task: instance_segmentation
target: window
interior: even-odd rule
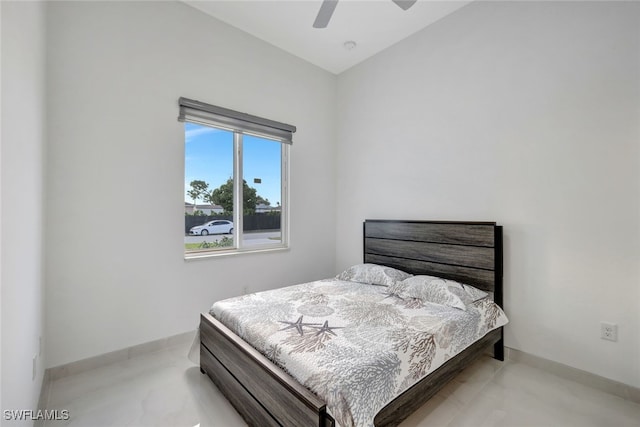
[[[185,257],[190,258],[222,253],[253,251],[288,247],[288,153],[296,127],[187,99],[180,98],[180,121],[184,123],[185,147],[185,210],[184,237]]]

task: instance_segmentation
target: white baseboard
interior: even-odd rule
[[[513,348],[505,347],[505,353],[506,359],[521,362],[535,367],[563,378],[568,379],[593,388],[618,396],[622,398],[636,403],[640,403],[640,389],[635,387],[566,365],[536,356]]]
[[[109,365],[114,363],[157,351],[170,348],[187,343],[191,343],[195,337],[196,331],[190,331],[188,332],[157,340],[152,341],[123,349],[89,358],[54,367],[45,370],[38,403],[38,410],[45,410],[49,401],[50,396],[51,384],[54,380]],[[34,427],[43,427],[45,422],[42,418],[34,422]]]
[[[39,404],[39,409],[44,409],[49,396],[50,383],[56,379],[98,368],[145,354],[192,342],[195,336],[196,331],[188,332],[122,349],[101,355],[46,369],[44,375]],[[626,384],[602,377],[592,373],[575,368],[530,354],[513,348],[505,347],[505,359],[525,363],[556,375],[617,396],[636,403],[640,403],[640,389]]]
[[[186,342],[192,342],[195,336],[196,331],[190,331],[169,337],[133,346],[96,356],[46,369],[45,374],[49,381],[76,374],[126,360],[141,355],[158,351],[180,345]]]

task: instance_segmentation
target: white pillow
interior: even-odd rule
[[[421,275],[417,275],[406,279],[390,287],[389,293],[396,295],[404,299],[416,298],[424,302],[428,302],[447,306],[466,311],[466,306],[459,296],[450,291],[444,279],[431,276]]]
[[[363,264],[358,264],[350,267],[338,275],[336,279],[341,280],[362,283],[386,286],[390,286],[397,282],[399,282],[412,276],[412,275],[403,271],[389,267],[370,263]]]
[[[464,284],[451,280],[445,279],[446,284],[450,291],[459,297],[465,305],[470,304],[485,298],[489,295],[487,292],[481,290],[474,287],[470,285]]]

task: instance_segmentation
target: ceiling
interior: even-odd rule
[[[240,0],[226,1],[218,0],[200,1],[182,0],[186,3],[220,20],[251,34],[292,54],[335,74],[340,73],[471,2],[452,0],[437,1],[429,0],[419,0],[408,10],[404,11],[390,0],[340,0],[327,27],[323,29],[317,29],[312,26],[323,0]],[[349,50],[343,45],[348,41],[355,41],[356,47]]]

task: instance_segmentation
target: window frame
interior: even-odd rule
[[[285,250],[289,249],[290,230],[289,225],[289,181],[290,171],[289,152],[292,141],[292,134],[297,129],[293,126],[289,125],[202,103],[184,98],[180,98],[180,112],[179,121],[228,131],[233,133],[233,196],[234,200],[233,211],[233,246],[228,248],[220,248],[189,251],[185,248],[183,252],[185,260],[224,256],[245,253],[267,252]],[[244,245],[244,233],[243,226],[244,220],[243,191],[243,156],[244,152],[243,139],[245,135],[266,139],[280,143],[280,241],[274,244]],[[228,120],[218,120],[216,115],[208,115],[212,110],[217,113],[221,111],[235,116]],[[277,129],[272,134],[260,132],[265,129],[265,125],[273,124],[287,130]],[[260,122],[255,126],[251,123],[247,126],[242,126],[242,120],[247,118]],[[192,110],[194,104],[198,107],[205,106],[201,115],[198,109]],[[241,123],[236,127],[232,126],[233,123]]]

